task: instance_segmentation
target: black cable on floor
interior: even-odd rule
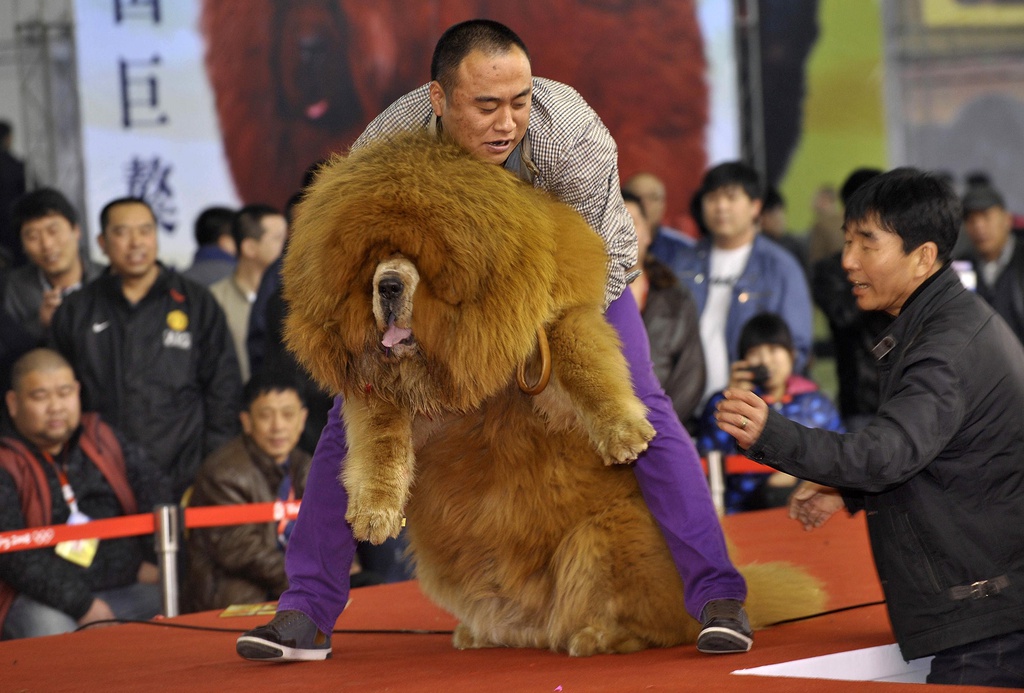
[[[174,623],[162,620],[109,619],[95,622],[78,627],[75,632],[82,631],[97,626],[115,624],[135,624],[200,631],[234,633],[244,633],[248,631],[235,628],[223,628]],[[390,635],[394,634],[425,635],[452,635],[454,631],[450,630],[406,629],[334,629],[331,634],[381,634]],[[770,627],[809,620],[857,609],[875,606],[884,605],[885,600],[847,606],[794,618],[777,621],[765,626]]]
[[[162,620],[108,619],[94,622],[80,626],[73,632],[78,632],[97,626],[119,624],[135,624],[189,630],[215,632],[236,633],[241,634],[250,629],[241,630],[234,628],[224,628],[174,623]],[[334,629],[331,634],[386,634],[437,635],[452,635],[454,631],[450,630],[395,629]]]
[[[884,599],[879,601],[864,603],[847,606],[794,618],[781,620],[767,625],[764,627],[771,627],[786,624],[799,622],[852,610],[886,604]]]

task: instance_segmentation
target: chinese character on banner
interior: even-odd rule
[[[159,225],[165,232],[173,233],[176,227],[177,208],[174,203],[174,193],[169,182],[173,166],[157,157],[146,159],[136,156],[129,161],[126,172],[128,195],[144,199],[152,208]]]
[[[131,61],[123,59],[118,60],[121,94],[122,124],[125,129],[140,126],[166,125],[169,119],[165,112],[159,110],[159,102],[158,77],[154,69],[145,70],[161,64],[160,55],[154,55],[151,59]]]
[[[160,23],[160,0],[114,0],[115,21],[119,24],[127,20],[134,19],[149,19],[154,23]]]

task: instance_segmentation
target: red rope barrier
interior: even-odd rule
[[[0,554],[16,551],[49,547],[65,541],[94,538],[104,539],[151,534],[155,531],[154,514],[140,514],[128,516],[97,520],[78,525],[59,525],[30,528],[5,532],[0,532]],[[276,502],[198,507],[187,507],[184,512],[184,528],[202,528],[264,522],[271,522],[296,518],[301,501]],[[750,460],[741,455],[730,455],[725,460],[726,473],[762,472],[769,473],[773,470]],[[702,459],[702,463],[706,472],[706,461]]]
[[[185,508],[184,528],[196,528],[222,526],[293,519],[297,517],[301,501],[273,502],[252,504],[196,507]]]
[[[752,473],[762,473],[769,474],[777,470],[753,461],[741,454],[733,454],[725,457],[724,466],[724,470],[726,474]],[[708,473],[706,458],[702,457],[700,460],[705,474]]]
[[[61,525],[37,527],[0,533],[0,553],[49,547],[65,541],[94,538],[105,539],[151,534],[155,531],[154,515],[149,513],[97,520],[77,525]],[[197,528],[277,521],[296,518],[301,501],[277,502],[185,508],[185,528]]]

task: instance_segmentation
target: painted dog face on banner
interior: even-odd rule
[[[553,0],[543,3],[511,3],[494,0],[423,0],[414,4],[397,0],[254,0],[244,3],[205,2],[201,27],[206,40],[206,67],[214,92],[223,141],[235,186],[242,201],[282,205],[299,188],[304,171],[313,163],[347,148],[371,120],[401,95],[429,81],[429,64],[435,42],[447,26],[472,17],[489,17],[507,24],[523,38],[531,53],[533,73],[572,85],[593,105],[618,142],[623,176],[643,169],[656,173],[670,190],[668,219],[682,212],[706,164],[705,139],[708,105],[703,42],[693,2],[677,0]]]

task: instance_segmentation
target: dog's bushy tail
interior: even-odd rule
[[[825,609],[826,595],[821,582],[801,568],[785,562],[751,563],[738,568],[747,581],[748,591],[746,609],[753,629],[763,628],[787,620],[821,613]]]

